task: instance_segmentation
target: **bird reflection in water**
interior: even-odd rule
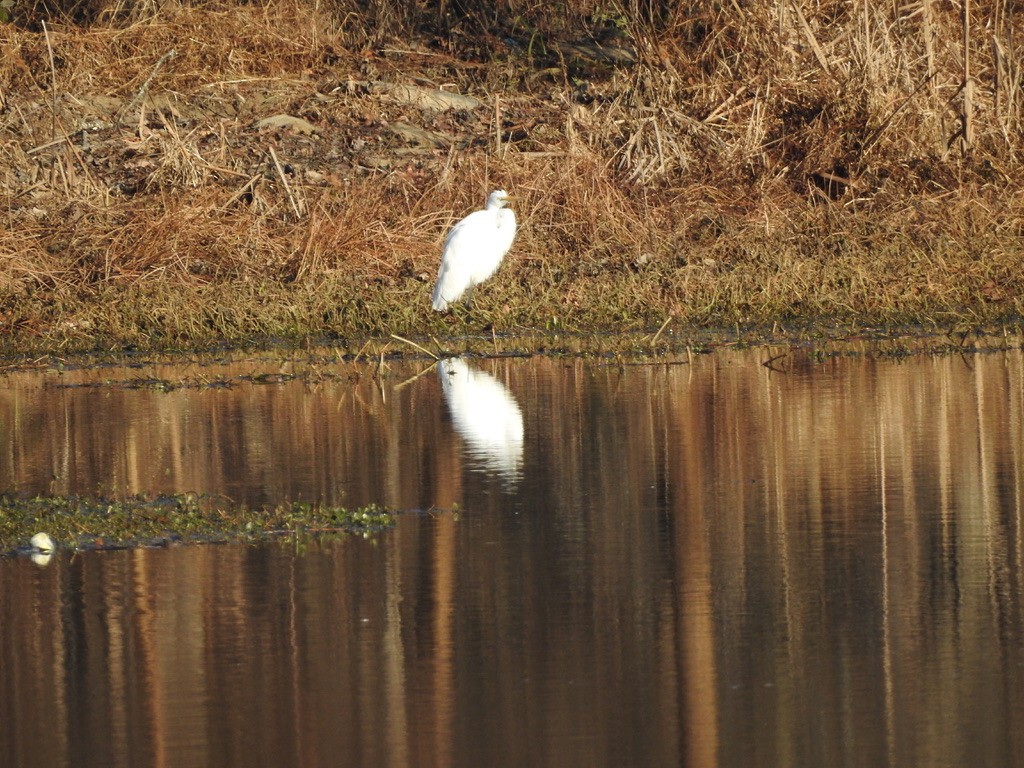
[[[468,453],[480,462],[485,470],[497,474],[508,484],[514,486],[520,480],[523,455],[523,419],[519,406],[504,385],[488,373],[471,368],[467,362],[459,357],[440,360],[438,369],[444,395],[456,431],[466,444]]]

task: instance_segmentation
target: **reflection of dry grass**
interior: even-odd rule
[[[929,2],[907,9],[753,2],[738,13],[695,5],[653,14],[651,4],[626,2],[611,14],[578,0],[562,16],[513,0],[509,16],[472,15],[447,35],[427,10],[377,2],[369,14],[341,0],[330,9],[283,0],[259,6],[193,7],[79,3],[62,11],[92,26],[49,25],[49,36],[10,27],[0,46],[0,195],[8,212],[0,229],[0,308],[11,323],[65,344],[89,344],[104,332],[108,343],[177,343],[220,335],[394,332],[442,334],[460,326],[427,310],[443,230],[498,185],[511,189],[523,228],[508,262],[480,295],[471,323],[503,328],[657,328],[670,314],[677,322],[726,325],[828,317],[854,323],[996,321],[1021,314],[1021,181],[1020,31],[999,2],[974,3],[966,40],[959,11]],[[479,97],[481,107],[431,108],[381,84],[428,84]],[[961,88],[966,63],[972,88]]]
[[[1018,350],[963,359],[922,355],[898,365],[841,357],[820,366],[797,351],[783,376],[760,367],[763,351],[692,358],[690,365],[615,366],[562,360],[488,361],[480,365],[503,381],[532,415],[535,480],[555,502],[536,510],[528,525],[510,523],[486,478],[467,468],[432,375],[402,389],[381,386],[365,367],[338,365],[339,384],[242,386],[172,398],[158,392],[105,391],[102,413],[85,397],[60,398],[31,377],[14,377],[0,394],[0,410],[14,437],[3,442],[5,486],[30,491],[55,481],[114,490],[189,487],[349,504],[386,493],[391,507],[416,510],[465,498],[464,536],[447,541],[448,515],[410,515],[380,544],[379,567],[367,568],[367,555],[336,557],[311,549],[300,565],[323,560],[322,594],[304,589],[299,605],[338,643],[306,642],[302,665],[282,665],[282,689],[293,691],[304,712],[322,705],[317,674],[350,659],[352,688],[375,690],[383,664],[404,664],[385,713],[392,725],[436,687],[433,666],[400,631],[392,648],[350,630],[410,583],[418,592],[440,572],[459,590],[460,614],[438,600],[395,599],[390,621],[403,626],[453,626],[452,634],[493,649],[510,635],[544,652],[507,654],[507,689],[562,668],[602,692],[622,683],[623,633],[594,630],[632,624],[627,651],[639,653],[649,689],[664,692],[646,727],[668,763],[693,759],[678,746],[703,741],[727,753],[727,740],[714,741],[716,719],[753,708],[778,714],[754,721],[751,739],[779,753],[793,754],[793,738],[829,708],[818,743],[841,746],[847,733],[907,734],[901,727],[879,729],[879,701],[930,702],[912,722],[928,727],[930,753],[964,751],[960,729],[947,727],[964,702],[998,713],[1015,687],[984,683],[1013,676],[1005,635],[1015,636],[1024,571],[1019,567],[1024,394],[1015,375],[1024,365]],[[245,625],[258,637],[286,636],[294,613],[268,611],[264,584],[296,579],[295,557],[252,558],[251,549],[198,549],[194,559],[136,556],[167,604],[197,608],[196,657],[210,658]],[[61,605],[58,580],[11,568],[14,586],[33,579],[49,589],[40,599],[11,601],[8,617],[49,649],[66,647],[65,610],[39,611],[39,603]],[[111,636],[124,637],[128,651],[111,655],[112,664],[140,659],[162,680],[173,679],[150,652],[131,611],[105,609],[84,625],[83,642],[101,650]],[[64,713],[60,686],[49,685],[55,663],[43,653],[23,653],[18,674],[48,712]],[[96,558],[93,584],[142,590],[146,583],[126,577],[123,559]],[[8,727],[24,743],[45,738],[46,718],[23,718]],[[508,607],[524,604],[562,610],[560,621],[526,621]],[[569,734],[578,728],[579,710],[556,707],[548,726]],[[510,722],[522,717],[518,696],[495,696],[496,716]],[[196,663],[197,690],[223,688],[223,677]],[[339,717],[343,744],[358,744],[366,725]],[[723,680],[769,681],[728,697],[716,696]],[[821,691],[792,706],[778,707],[780,692]],[[576,597],[551,601],[553,572]],[[145,680],[145,674],[96,676],[105,697],[104,681]],[[1003,729],[992,728],[993,754],[1006,752]],[[674,701],[685,670],[687,717]],[[596,717],[621,718],[620,696]],[[104,381],[110,370],[62,373]],[[181,621],[172,624],[164,643],[181,638]],[[232,600],[196,600],[197,588]],[[898,744],[913,752],[920,728]],[[536,755],[525,747],[515,762],[528,765]],[[964,682],[964,668],[984,672]],[[297,670],[312,684],[295,684]],[[142,701],[152,687],[131,694]]]

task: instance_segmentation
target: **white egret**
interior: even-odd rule
[[[473,212],[454,225],[446,237],[436,285],[433,294],[433,310],[443,311],[452,303],[458,301],[466,291],[483,282],[493,275],[511,246],[516,232],[516,220],[514,212],[504,207],[511,198],[504,190],[496,190],[488,196],[484,209]]]

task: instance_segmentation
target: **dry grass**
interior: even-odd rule
[[[62,7],[40,1],[15,5],[16,22],[0,26],[0,320],[11,346],[174,345],[270,336],[459,334],[491,326],[497,331],[658,328],[671,315],[672,327],[805,322],[964,324],[1017,323],[1022,307],[1022,29],[1004,0],[974,3],[966,26],[959,7],[926,0],[898,6],[848,2],[735,4],[614,2],[443,3],[448,21],[418,4],[336,2],[328,7],[296,0],[197,6],[80,0]],[[498,185],[512,190],[522,229],[508,262],[478,295],[473,312],[440,317],[427,308],[443,231]],[[431,106],[394,84],[475,96],[479,105]]]

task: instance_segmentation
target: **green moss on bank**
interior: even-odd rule
[[[369,338],[451,339],[467,336],[541,337],[555,333],[638,334],[663,328],[663,334],[702,336],[740,328],[770,330],[780,325],[819,326],[824,334],[837,327],[855,331],[913,326],[942,331],[952,328],[993,329],[1022,322],[1024,287],[1008,262],[1024,262],[1024,253],[1007,254],[1001,261],[961,261],[961,269],[939,273],[930,266],[935,254],[899,255],[878,251],[824,258],[797,253],[749,254],[742,264],[730,266],[709,257],[694,264],[663,264],[562,275],[548,281],[508,266],[477,292],[475,304],[442,315],[429,310],[429,284],[407,278],[386,287],[368,287],[349,280],[326,280],[317,284],[287,284],[270,278],[225,284],[163,283],[109,286],[72,295],[9,297],[4,306],[7,332],[0,340],[0,352],[10,355],[128,350],[158,351],[258,344],[271,340],[295,343],[328,340],[357,346]]]

